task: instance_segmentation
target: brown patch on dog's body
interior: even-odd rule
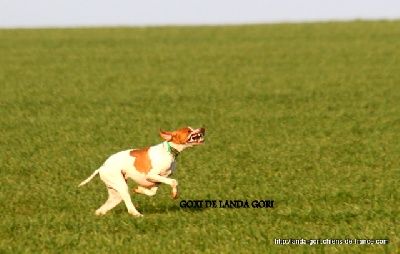
[[[136,169],[138,171],[142,173],[146,174],[150,171],[152,167],[150,158],[148,152],[148,151],[150,148],[151,147],[146,147],[148,148],[131,150],[129,154],[131,155],[129,156],[135,157],[134,166]]]

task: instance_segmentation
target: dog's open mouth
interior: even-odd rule
[[[205,129],[203,128],[196,130],[192,132],[187,141],[187,143],[200,144],[204,142],[204,139]]]

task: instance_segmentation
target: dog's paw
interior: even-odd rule
[[[171,194],[172,198],[174,199],[178,199],[178,192],[177,187],[176,187],[172,189]]]
[[[133,189],[133,193],[140,194],[141,194],[140,189],[139,191],[139,186]]]
[[[95,215],[97,216],[104,215],[107,213],[105,212],[104,212],[99,209],[95,211]]]
[[[173,199],[178,199],[178,193],[172,193],[172,195],[171,195]]]
[[[142,217],[144,216],[137,211],[135,211],[129,210],[128,213],[136,217]]]

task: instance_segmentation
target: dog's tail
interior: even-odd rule
[[[98,169],[94,171],[92,175],[88,177],[88,178],[79,184],[78,187],[80,187],[86,184],[92,180],[99,172],[100,169]]]

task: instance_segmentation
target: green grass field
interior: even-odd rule
[[[399,147],[400,133],[400,22],[381,22],[285,24],[250,26],[208,27],[0,30],[0,83],[1,163],[0,198],[1,206],[0,253],[382,253],[400,252],[400,151]],[[136,218],[128,214],[123,203],[101,218],[93,213],[108,198],[106,189],[98,176],[87,185],[77,188],[109,155],[124,149],[144,147],[162,142],[157,129],[173,130],[186,125],[206,128],[206,142],[203,146],[185,150],[178,158],[178,171],[173,177],[179,181],[179,200],[170,199],[170,186],[162,185],[154,198],[132,194],[134,204],[145,217]],[[179,207],[181,200],[274,200],[274,208],[214,208],[192,209]],[[389,245],[322,244],[312,245],[276,245],[273,239],[369,239],[389,239]]]

